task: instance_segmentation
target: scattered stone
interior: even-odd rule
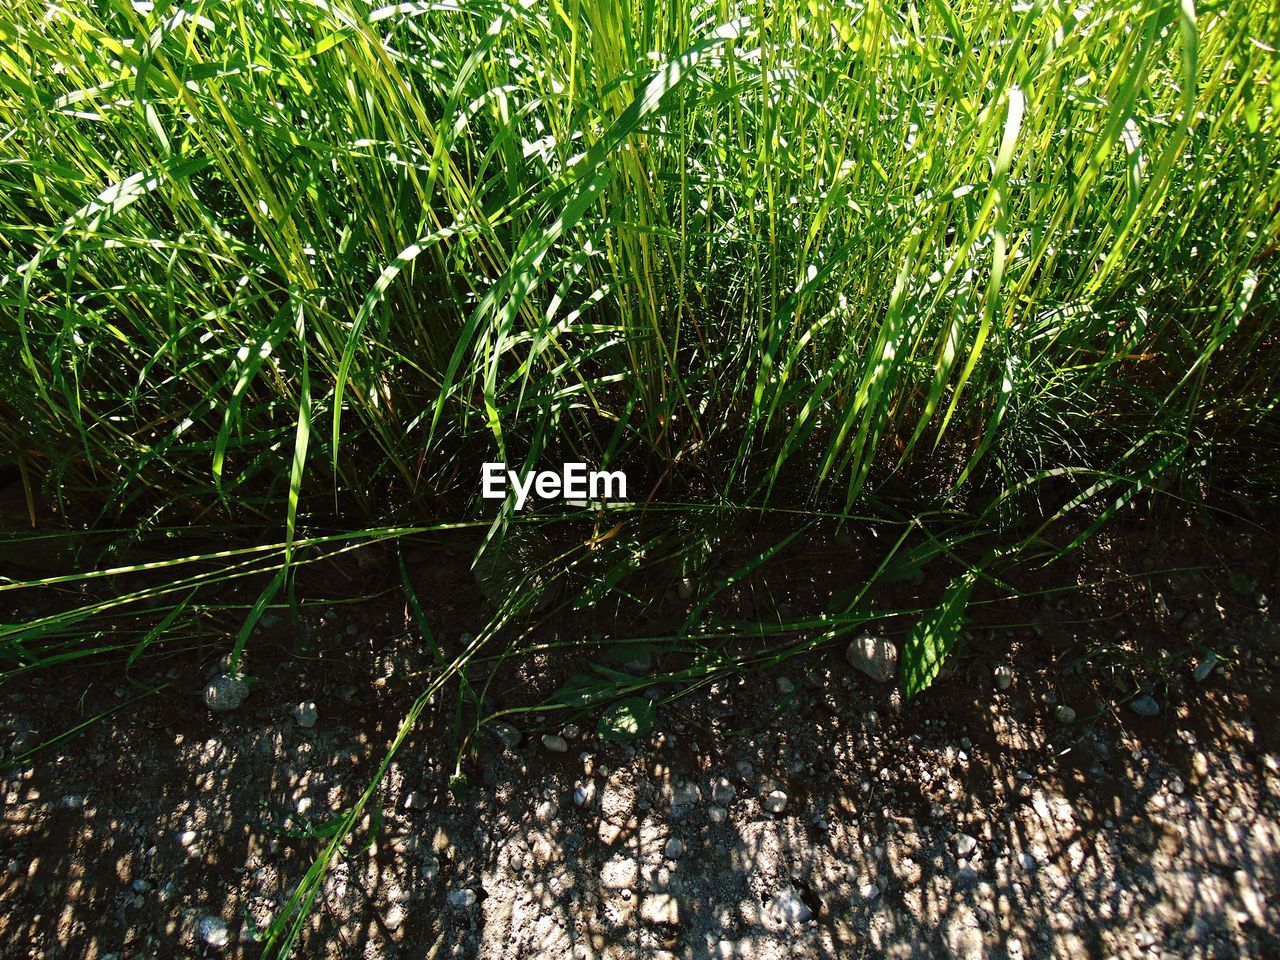
[[[293,711],[293,715],[298,725],[304,728],[313,728],[318,720],[318,713],[316,705],[314,701],[305,701],[297,705]]]
[[[393,933],[401,927],[406,917],[406,912],[403,903],[399,902],[394,902],[389,907],[384,917],[384,923],[387,929]]]
[[[635,859],[623,857],[616,857],[606,862],[602,868],[600,879],[602,887],[611,890],[622,890],[635,886],[639,879],[639,866]]]
[[[477,895],[474,890],[467,888],[458,888],[450,891],[447,896],[448,905],[456,910],[461,911],[468,910],[475,906],[477,902]]]
[[[142,878],[139,878],[132,881],[131,888],[135,893],[143,894],[149,891],[152,886],[150,882]]]
[[[712,800],[717,804],[726,806],[732,802],[735,797],[736,792],[734,787],[730,781],[725,777],[721,776],[713,780],[711,791]]]
[[[204,690],[204,701],[209,708],[217,712],[229,712],[238,708],[248,696],[249,686],[243,679],[227,674],[221,674],[209,680]]]
[[[903,709],[904,701],[901,691],[895,687],[889,691],[887,699],[887,707],[890,713],[894,715],[900,715]]]
[[[1074,722],[1077,715],[1075,710],[1071,707],[1064,704],[1059,704],[1055,710],[1055,717],[1058,722],[1065,724],[1069,724]]]
[[[643,920],[653,925],[664,925],[675,926],[679,925],[680,919],[679,905],[677,900],[669,894],[653,894],[643,900],[640,907],[640,914]]]
[[[866,900],[874,900],[880,895],[881,891],[878,885],[872,882],[868,882],[861,885],[859,889],[860,895]]]
[[[565,726],[561,732],[564,739],[568,741],[578,739],[581,733],[578,724],[570,723]]]
[[[539,803],[535,811],[535,815],[540,822],[548,823],[554,820],[559,814],[559,810],[558,803],[553,799],[545,799]]]
[[[794,692],[795,686],[791,680],[784,676],[777,678],[776,686],[780,694],[785,696]]]
[[[1202,682],[1208,678],[1218,663],[1218,658],[1216,653],[1211,652],[1210,654],[1201,660],[1194,670],[1193,677],[1196,682]]]
[[[701,792],[696,784],[686,783],[680,783],[673,786],[670,804],[672,816],[681,816],[691,807],[701,801]]]
[[[544,734],[541,739],[545,749],[551,752],[558,753],[565,753],[568,749],[568,744],[565,738],[558,735],[548,734]]]
[[[1136,714],[1143,717],[1154,717],[1160,714],[1160,705],[1154,698],[1149,695],[1142,695],[1129,702],[1129,709]]]
[[[410,791],[405,798],[404,807],[407,809],[428,809],[431,805],[430,798],[426,795],[418,791]]]
[[[993,677],[996,687],[1000,690],[1006,690],[1012,685],[1013,679],[1013,671],[1007,664],[999,664],[993,671]]]
[[[965,833],[957,833],[953,839],[957,856],[961,858],[967,858],[977,849],[978,841],[972,836]]]
[[[896,646],[888,639],[871,634],[865,634],[851,641],[846,651],[846,657],[851,665],[878,682],[888,682],[894,679],[897,673],[898,652]]]
[[[775,895],[766,908],[767,912],[776,923],[781,926],[798,926],[812,919],[813,915],[812,910],[793,889],[788,888]]]
[[[200,941],[208,945],[219,949],[227,946],[230,940],[228,924],[219,917],[211,916],[203,916],[198,920],[197,929],[197,935]]]
[[[727,822],[728,816],[728,812],[725,807],[717,805],[710,805],[707,810],[707,817],[709,822],[714,825],[721,825]]]
[[[786,793],[781,790],[773,790],[767,794],[762,802],[762,806],[765,811],[770,813],[777,814],[781,813],[786,807],[788,800]]]
[[[587,781],[576,786],[574,794],[574,802],[576,806],[581,807],[589,806],[594,802],[596,795],[596,786],[594,781]]]
[[[667,840],[664,848],[664,852],[667,859],[676,860],[684,853],[684,845],[678,837],[672,837]]]
[[[513,725],[498,721],[491,724],[491,729],[495,737],[508,749],[515,749],[520,743],[522,739],[522,732]]]

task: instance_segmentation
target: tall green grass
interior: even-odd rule
[[[1258,2],[970,3],[499,3],[489,2],[41,3],[20,0],[3,19],[0,197],[3,443],[33,487],[33,512],[94,510],[155,524],[258,515],[294,530],[297,513],[454,518],[474,507],[482,459],[534,462],[570,457],[630,470],[658,495],[749,502],[843,501],[897,474],[931,497],[993,479],[1002,490],[1048,470],[1098,469],[1128,476],[1188,461],[1270,424],[1277,395],[1275,259],[1280,227],[1280,96],[1273,16]]]

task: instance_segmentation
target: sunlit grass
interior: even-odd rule
[[[1180,447],[1201,449],[1268,416],[1275,398],[1274,270],[1278,215],[1275,54],[1258,4],[1232,2],[1203,13],[1168,3],[884,4],[682,5],[319,4],[292,0],[262,5],[18,4],[5,25],[1,239],[5,252],[5,437],[45,501],[70,488],[114,511],[177,522],[207,512],[285,517],[291,482],[301,502],[379,517],[390,499],[428,516],[466,509],[481,458],[531,462],[565,454],[632,469],[674,492],[695,481],[732,500],[815,496],[851,500],[869,482],[924,459],[939,494],[995,467],[1005,485],[1051,467],[1105,467],[1157,429]]]

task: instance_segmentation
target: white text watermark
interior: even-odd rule
[[[627,494],[627,478],[623,471],[593,471],[581,462],[563,464],[560,471],[541,471],[528,473],[522,477],[515,471],[507,470],[505,463],[486,462],[482,466],[482,496],[486,499],[505,499],[508,487],[515,492],[515,510],[522,510],[531,492],[541,499],[561,499],[573,501],[625,501]]]

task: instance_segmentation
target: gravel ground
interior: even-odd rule
[[[296,955],[309,958],[534,957],[1247,957],[1280,956],[1280,733],[1275,726],[1280,627],[1261,597],[1205,623],[1224,601],[1201,583],[1183,582],[1183,594],[1204,600],[1201,613],[1173,616],[1172,634],[1196,632],[1195,649],[1161,650],[1164,681],[1141,692],[1111,683],[1113,633],[1058,644],[1048,624],[1100,620],[1046,604],[1032,630],[978,631],[936,686],[912,704],[849,664],[840,646],[788,660],[772,670],[725,676],[665,703],[644,739],[620,744],[597,739],[590,715],[565,728],[565,715],[518,714],[518,727],[485,726],[462,761],[468,785],[451,791],[454,701],[428,708],[382,781],[360,834],[371,842],[340,861],[327,878]],[[418,643],[381,638],[336,661],[251,663],[248,699],[229,712],[210,712],[202,697],[215,666],[210,657],[153,664],[166,692],[134,702],[117,668],[42,677],[0,691],[0,743],[8,754],[110,708],[111,717],[40,753],[35,766],[4,773],[0,852],[0,957],[255,957],[254,925],[268,922],[310,866],[326,822],[367,786],[430,659]],[[505,680],[501,700],[533,702],[565,678],[529,656]],[[358,629],[373,636],[386,626],[371,616]],[[1202,659],[1209,638],[1222,661]],[[670,686],[649,691],[661,701],[677,692]]]

